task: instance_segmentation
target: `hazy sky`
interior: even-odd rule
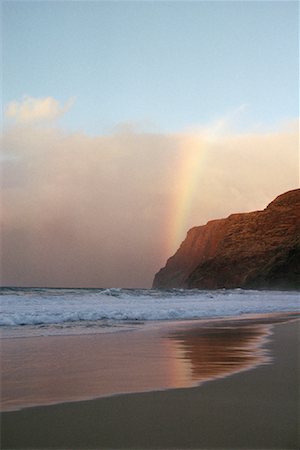
[[[3,131],[2,244],[2,285],[84,286],[150,286],[155,273],[180,244],[189,227],[236,212],[262,208],[277,195],[299,185],[298,124],[299,109],[298,82],[298,1],[225,1],[219,2],[191,1],[83,1],[48,2],[2,1],[4,127]]]

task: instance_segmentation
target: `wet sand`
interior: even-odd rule
[[[117,395],[94,400],[75,402],[73,389],[79,378],[75,378],[69,393],[72,402],[48,406],[34,407],[3,413],[2,422],[2,448],[39,448],[81,449],[90,448],[118,448],[141,449],[147,448],[258,449],[299,449],[299,436],[297,432],[299,423],[299,321],[271,325],[282,319],[273,317],[257,317],[247,321],[235,320],[186,325],[181,324],[155,328],[146,332],[121,333],[113,339],[119,339],[119,355],[123,356],[122,340],[133,355],[126,367],[116,367],[110,373],[112,378],[100,396],[110,395],[109,389],[121,389],[120,382],[123,372],[123,390],[131,375],[132,383],[129,391],[154,390],[146,393]],[[99,341],[103,342],[103,336],[86,337],[88,343],[94,342],[93,353],[100,355]],[[86,366],[87,382],[95,389],[95,377],[90,377],[92,366]],[[85,364],[90,360],[84,357],[83,347],[77,355],[77,362],[83,359]],[[57,345],[67,338],[43,338]],[[35,403],[41,394],[42,383],[36,393]],[[78,337],[68,340],[72,349]],[[199,387],[172,389],[184,386],[194,386],[201,383]],[[9,404],[10,408],[16,408],[16,399]],[[34,340],[29,345],[32,350],[38,341]],[[42,398],[43,403],[49,401],[49,392],[47,398]],[[70,356],[68,363],[76,365]],[[65,384],[70,374],[66,374]],[[62,381],[58,377],[56,385]],[[170,390],[154,391],[166,388]],[[135,385],[139,379],[140,386]]]

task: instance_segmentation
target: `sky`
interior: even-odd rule
[[[298,2],[294,1],[60,1],[12,1],[1,2],[3,54],[2,200],[2,285],[34,286],[107,287],[150,287],[155,273],[177,249],[189,228],[230,214],[264,208],[277,195],[299,186],[299,45]]]

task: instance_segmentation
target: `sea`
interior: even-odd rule
[[[210,291],[195,289],[188,290],[180,289],[157,290],[153,289],[124,289],[120,288],[100,289],[25,288],[2,287],[0,291],[0,338],[12,338],[36,336],[69,335],[131,331],[151,323],[166,321],[176,321],[233,317],[252,314],[287,312],[300,312],[300,291],[245,290],[239,289]]]

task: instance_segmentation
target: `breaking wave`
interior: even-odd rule
[[[190,320],[194,319],[236,316],[244,314],[295,311],[299,311],[299,292],[287,291],[254,291],[238,289],[213,291],[174,289],[165,290],[125,289],[116,288],[106,289],[54,289],[32,288],[2,288],[0,302],[1,309],[0,326],[6,327],[65,324],[78,324],[90,326],[91,322],[104,321],[110,324],[116,321],[147,321],[170,320]]]

